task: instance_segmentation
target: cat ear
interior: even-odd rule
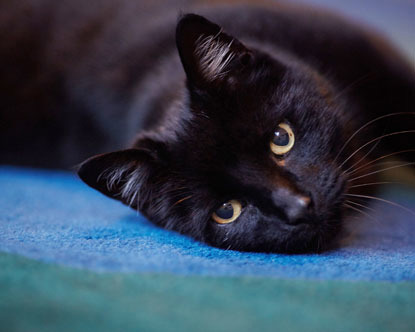
[[[189,83],[201,88],[211,84],[216,81],[220,81],[227,77],[239,65],[244,65],[250,60],[251,56],[250,52],[243,44],[233,37],[223,32],[220,26],[209,21],[201,16],[193,14],[186,14],[179,20],[176,31],[176,42],[179,54]]]
[[[154,163],[154,158],[147,150],[133,149],[129,149],[120,151],[97,155],[88,159],[81,164],[78,170],[78,175],[85,183],[91,187],[112,198],[119,200],[128,205],[134,208],[137,206],[138,200],[142,187],[146,182],[151,172],[152,163]]]

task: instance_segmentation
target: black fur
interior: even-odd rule
[[[384,133],[414,128],[414,116],[391,116],[361,132],[343,148],[346,141],[358,128],[371,119],[394,112],[411,112],[415,110],[415,77],[412,67],[380,38],[333,15],[310,9],[302,9],[276,4],[203,6],[181,3],[168,5],[204,15],[183,14],[177,22],[177,10],[142,2],[135,4],[115,0],[102,2],[99,12],[74,4],[55,5],[46,0],[35,5],[28,1],[10,11],[19,16],[30,8],[37,19],[21,28],[21,33],[6,38],[7,49],[2,49],[3,64],[8,74],[2,81],[2,114],[6,119],[1,148],[2,162],[65,167],[89,155],[123,148],[138,133],[130,149],[98,155],[87,160],[80,166],[79,175],[88,185],[139,210],[156,224],[218,247],[238,250],[284,252],[319,251],[334,243],[343,226],[345,193],[353,192],[343,172],[362,158],[369,160],[383,152],[415,148],[413,139],[400,140],[393,135],[367,157],[364,149],[343,165],[343,161],[365,142]],[[210,36],[229,49],[233,56],[219,74],[211,76],[200,65],[202,55],[198,50],[199,41]],[[268,144],[280,122],[289,123],[295,132],[295,147],[282,158],[273,155]],[[231,198],[240,201],[243,207],[241,216],[231,224],[217,224],[211,219],[212,212]],[[300,213],[292,213],[298,197],[307,197],[310,204]],[[16,60],[12,45],[31,50],[27,59]],[[70,7],[74,12],[71,18],[75,26],[66,26]],[[49,22],[61,16],[63,24]],[[33,122],[21,124],[30,116]],[[18,79],[11,77],[20,70]]]

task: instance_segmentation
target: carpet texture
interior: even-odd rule
[[[41,263],[5,254],[0,254],[0,325],[2,331],[58,331],[62,332],[71,331],[213,331],[218,332],[243,331],[332,331],[376,332],[391,331],[414,331],[415,282],[368,282],[281,280],[267,278],[179,276],[162,274],[98,273]]]

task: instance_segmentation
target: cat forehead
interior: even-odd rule
[[[216,128],[221,137],[230,134],[244,136],[249,133],[266,133],[275,129],[280,122],[287,121],[291,123],[301,130],[320,130],[319,125],[323,124],[327,127],[335,127],[341,115],[341,106],[335,103],[327,85],[319,82],[310,87],[310,81],[292,80],[288,78],[278,84],[271,82],[265,89],[245,89],[234,91],[233,95],[215,99],[215,101],[198,104],[194,110],[196,115],[194,121],[199,122],[214,132]]]
[[[271,59],[263,69],[254,68],[250,74],[250,82],[239,89],[219,93],[215,95],[205,95],[200,99],[190,99],[184,114],[191,114],[191,119],[187,118],[183,120],[184,125],[179,129],[180,135],[179,141],[185,144],[191,150],[190,154],[197,155],[197,159],[204,159],[203,154],[209,157],[218,155],[217,151],[227,150],[228,157],[233,154],[246,155],[250,154],[257,155],[260,151],[267,152],[269,147],[269,142],[281,122],[288,122],[293,128],[295,134],[307,140],[306,145],[308,149],[329,147],[334,138],[334,133],[339,126],[339,111],[337,105],[331,101],[332,92],[329,84],[314,73],[300,68],[287,69],[281,77],[281,71],[277,71]],[[223,152],[220,157],[223,158]]]
[[[284,112],[273,107],[268,108],[264,107],[256,116],[252,117],[246,113],[240,116],[235,116],[228,120],[224,119],[219,123],[208,118],[199,119],[198,124],[186,133],[179,149],[184,151],[183,160],[188,160],[189,164],[205,165],[209,171],[211,167],[219,169],[234,165],[239,162],[249,160],[265,165],[270,164],[266,161],[272,156],[270,148],[270,143],[275,132],[281,123],[287,123],[292,129],[296,140],[296,144],[289,158],[300,156],[315,155],[318,150],[321,160],[329,152],[334,139],[335,126],[329,121],[325,121],[323,117],[317,117],[312,114],[298,114],[294,117],[289,109]]]

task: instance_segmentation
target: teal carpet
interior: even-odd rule
[[[2,331],[153,331],[274,331],[366,331],[413,331],[415,324],[415,282],[363,282],[292,280],[255,277],[221,277],[181,276],[166,274],[98,273],[42,263],[6,254],[0,254],[0,326]]]

